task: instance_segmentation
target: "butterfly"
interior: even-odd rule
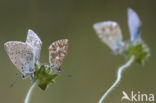
[[[28,32],[26,42],[16,41],[10,41],[5,43],[4,46],[5,49],[9,57],[12,62],[22,74],[23,79],[24,78],[28,75],[33,73],[35,70],[35,65],[38,61],[40,56],[40,52],[42,44],[42,42],[36,33],[29,29]]]
[[[31,30],[28,30],[28,35],[27,36],[26,43],[32,46],[33,47],[33,51],[35,56],[35,62],[38,62],[36,63],[40,62],[38,61],[40,57],[40,53],[42,44],[42,42],[36,33]]]
[[[36,64],[40,65],[39,61],[41,48],[42,44],[42,42],[38,36],[35,32],[29,29],[28,32],[26,42],[16,41],[10,41],[5,43],[4,46],[7,53],[9,57],[12,62],[22,74],[23,79],[24,78],[28,75],[33,74],[35,71],[35,64]],[[68,45],[68,39],[61,39],[63,40],[59,40],[52,43],[49,48],[49,60],[50,66],[54,69],[60,70],[60,68],[64,60],[67,53]]]
[[[67,55],[68,45],[68,39],[61,39],[63,40],[59,40],[52,43],[49,47],[49,59],[50,67],[56,70],[60,71],[62,69],[60,68],[64,60],[66,55]]]
[[[112,52],[117,52],[117,51],[123,44],[122,37],[122,33],[120,27],[117,22],[113,21],[103,21],[105,22],[100,22],[93,25],[93,27],[96,32],[98,36],[101,40],[103,42],[109,47],[114,51]]]
[[[128,22],[129,30],[131,38],[130,38],[132,43],[139,39],[140,39],[140,32],[141,22],[138,15],[137,14],[133,9],[129,8],[128,9]]]

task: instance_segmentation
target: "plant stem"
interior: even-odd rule
[[[117,78],[115,82],[113,84],[104,94],[100,99],[98,103],[102,103],[103,101],[112,90],[118,85],[120,81],[122,76],[122,72],[134,62],[135,58],[135,56],[133,56],[126,62],[127,63],[119,67],[117,74]]]
[[[29,101],[30,101],[33,90],[37,84],[37,81],[35,81],[32,85],[28,91],[24,101],[24,103],[29,103]]]

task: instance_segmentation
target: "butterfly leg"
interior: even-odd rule
[[[60,72],[62,71],[62,68],[57,68],[57,71]]]

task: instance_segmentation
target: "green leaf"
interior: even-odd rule
[[[55,79],[58,75],[59,74],[51,74],[50,72],[50,68],[45,68],[45,67],[43,64],[39,69],[37,65],[36,64],[36,69],[35,69],[33,81],[35,82],[37,80],[38,81],[38,85],[42,90],[46,90],[47,86],[50,84],[54,83]]]
[[[149,54],[149,48],[146,46],[148,45],[146,45],[140,41],[138,41],[134,43],[130,43],[130,42],[125,45],[123,51],[123,52],[127,59],[128,59],[132,56],[134,55],[135,57],[135,62],[139,63],[140,64],[141,64],[148,58]]]

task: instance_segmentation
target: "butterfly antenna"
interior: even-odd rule
[[[21,78],[22,77],[17,74],[16,75],[16,78],[11,84],[9,87],[12,88],[16,82],[17,80]]]
[[[68,74],[70,73],[65,70],[63,70],[64,74],[69,78],[73,77],[72,76],[71,74]]]
[[[68,32],[64,32],[65,35],[70,33],[68,33]]]

